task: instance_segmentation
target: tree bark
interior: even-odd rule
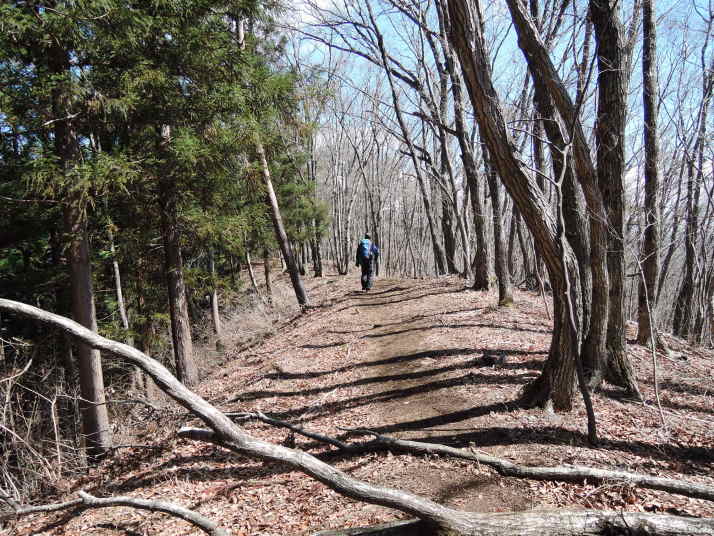
[[[506,0],[518,35],[518,44],[528,63],[530,73],[534,81],[534,96],[537,108],[544,118],[544,126],[551,145],[554,172],[558,181],[562,181],[562,202],[566,236],[571,244],[580,263],[581,293],[583,311],[582,328],[587,337],[583,347],[583,366],[590,377],[590,385],[599,382],[592,379],[601,377],[606,362],[605,341],[607,321],[609,312],[608,277],[606,262],[607,221],[603,198],[576,105],[572,101],[533,22],[526,14],[524,7],[517,0]],[[555,117],[554,107],[571,132],[563,133]],[[572,152],[567,150],[566,135],[572,142]],[[585,211],[580,198],[583,194],[589,209]],[[573,171],[582,190],[582,194],[573,177]],[[585,212],[591,215],[587,220],[584,216]],[[570,166],[570,153],[572,157],[572,172]]]
[[[254,271],[248,243],[246,239],[245,244],[245,251],[246,263],[250,282],[254,292],[255,292],[256,296],[260,297],[260,293]]]
[[[97,326],[87,231],[86,200],[83,196],[89,194],[74,189],[69,192],[63,209],[65,238],[67,245],[66,253],[68,260],[70,275],[71,308],[73,318],[83,326],[96,332]],[[111,437],[105,397],[101,359],[99,352],[84,344],[78,342],[77,351],[81,399],[82,431],[89,460],[96,461],[107,454],[111,445]],[[58,46],[53,46],[48,57],[50,71],[59,79],[52,90],[52,113],[57,119],[54,123],[54,150],[63,174],[68,175],[81,158],[79,142],[72,118],[70,82],[65,78],[69,76],[70,64],[69,53]]]
[[[623,388],[631,395],[640,396],[635,376],[626,351],[624,290],[625,278],[624,235],[624,170],[625,166],[624,149],[626,109],[625,86],[626,82],[623,29],[617,11],[617,3],[609,0],[590,0],[590,16],[593,23],[597,45],[598,87],[598,105],[596,126],[597,166],[598,181],[607,212],[608,234],[607,260],[609,280],[609,311],[607,325],[607,358],[605,375],[610,382]],[[594,388],[600,383],[597,369],[590,384]]]
[[[165,273],[168,292],[173,348],[177,377],[190,388],[198,383],[198,371],[194,358],[187,298],[183,274],[183,265],[178,218],[178,192],[174,177],[167,171],[160,179],[159,185],[160,195],[159,201],[161,214],[162,235],[164,248]],[[161,150],[166,152],[170,143],[171,133],[170,125],[161,125]]]
[[[457,274],[458,270],[455,263],[456,249],[456,242],[453,229],[452,212],[449,202],[442,192],[441,199],[441,221],[442,233],[444,241],[444,251],[446,259],[447,273],[450,274]]]
[[[82,343],[77,343],[77,352],[81,399],[80,408],[82,419],[82,431],[85,441],[88,458],[95,461],[105,456],[111,447],[111,436],[104,387],[101,359],[99,352]],[[72,310],[72,317],[82,325],[93,331],[97,331],[96,315],[92,284],[92,276],[88,241],[86,235],[86,223],[77,204],[81,201],[75,198],[65,209],[65,228],[68,235],[69,244],[67,255],[69,261]]]
[[[446,33],[449,26],[448,13],[442,0],[438,0],[437,5],[437,11],[440,21],[440,38],[447,70],[450,78],[454,112],[454,125],[463,165],[463,170],[470,198],[476,244],[476,250],[472,270],[474,277],[473,290],[489,290],[490,286],[489,274],[490,258],[489,244],[486,235],[486,226],[484,216],[484,209],[477,166],[473,154],[473,150],[466,127],[464,116],[463,84],[458,72],[455,57]]]
[[[703,55],[701,61],[703,81],[702,99],[698,113],[697,135],[692,154],[687,154],[687,216],[685,230],[685,274],[676,301],[673,320],[673,332],[682,338],[689,339],[694,322],[695,268],[699,262],[696,246],[700,230],[699,214],[700,192],[704,171],[704,155],[706,143],[707,120],[709,107],[714,91],[714,59],[707,69]]]
[[[454,0],[447,2],[451,24],[449,37],[461,63],[464,78],[478,122],[482,140],[488,148],[491,163],[508,190],[530,231],[548,269],[553,290],[555,321],[548,361],[541,376],[524,390],[524,401],[529,404],[552,405],[557,409],[567,410],[571,408],[574,382],[575,359],[580,357],[580,331],[571,331],[569,309],[566,304],[571,303],[576,328],[581,325],[582,310],[578,261],[567,242],[560,240],[559,227],[537,182],[525,169],[514,153],[497,94],[493,86],[483,35],[471,3],[466,0]],[[570,289],[566,283],[567,273]]]
[[[274,190],[264,148],[262,142],[259,137],[256,137],[255,144],[256,150],[259,160],[268,203],[273,224],[276,239],[281,249],[290,277],[293,288],[298,304],[302,307],[309,305],[309,300],[300,275],[299,270],[284,227],[277,198]]]
[[[222,333],[222,329],[219,308],[219,300],[215,264],[215,256],[213,248],[209,248],[208,255],[209,267],[209,271],[211,275],[211,289],[210,300],[211,304],[212,320],[216,337],[220,340]]]
[[[660,207],[659,192],[660,184],[657,103],[659,93],[656,64],[656,26],[654,17],[656,0],[643,0],[643,54],[642,58],[643,80],[643,100],[645,155],[645,171],[644,232],[640,263],[642,272],[638,295],[638,344],[645,346],[650,343],[650,333],[656,333],[657,327],[653,319],[657,306],[657,285],[659,277],[660,219]]]
[[[498,282],[499,298],[498,302],[499,306],[506,306],[513,303],[511,276],[508,265],[504,234],[502,229],[501,200],[498,181],[496,172],[491,163],[487,147],[483,146],[484,161],[486,166],[486,172],[490,193],[492,208],[493,231],[496,275]]]

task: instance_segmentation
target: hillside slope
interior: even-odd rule
[[[571,413],[554,415],[513,405],[522,386],[538,374],[550,341],[550,323],[540,296],[517,292],[514,307],[495,308],[495,295],[465,291],[461,280],[379,280],[371,293],[358,292],[355,277],[310,280],[311,295],[322,305],[280,327],[274,336],[242,352],[229,349],[220,367],[200,385],[200,393],[220,408],[229,412],[259,411],[319,433],[340,438],[354,438],[344,428],[365,428],[402,438],[436,440],[456,446],[471,447],[521,463],[545,465],[576,464],[623,469],[714,484],[714,400],[711,393],[713,355],[681,347],[681,359],[659,359],[661,387],[668,430],[662,430],[653,400],[651,361],[645,349],[630,346],[646,401],[645,405],[621,399],[616,391],[607,389],[593,397],[603,446],[596,451],[586,445],[584,408],[578,403]],[[237,457],[213,447],[176,439],[175,431],[192,420],[180,407],[168,406],[158,411],[145,411],[137,420],[133,443],[160,448],[125,448],[90,474],[66,483],[49,502],[83,489],[99,496],[124,495],[173,501],[203,513],[237,535],[308,534],[328,528],[371,524],[400,517],[390,510],[345,499],[311,479],[284,466]],[[359,478],[420,493],[455,507],[478,511],[508,511],[535,508],[607,508],[714,516],[714,505],[702,501],[617,485],[599,486],[536,482],[501,477],[486,467],[443,458],[384,454],[338,457],[325,446],[252,421],[245,425],[253,434],[277,442],[296,442],[296,446],[316,453]],[[57,534],[89,536],[95,534],[199,534],[195,528],[167,516],[120,508],[75,513],[67,512],[21,520],[10,534]]]

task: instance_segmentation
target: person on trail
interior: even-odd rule
[[[371,289],[373,280],[373,264],[379,255],[379,248],[372,242],[369,234],[365,234],[364,238],[359,243],[357,247],[356,260],[356,266],[361,266],[361,280],[362,290],[366,292]]]

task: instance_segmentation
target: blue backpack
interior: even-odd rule
[[[362,239],[359,244],[358,253],[360,260],[367,260],[371,259],[372,255],[372,242],[368,239]]]

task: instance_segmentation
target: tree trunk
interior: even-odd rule
[[[685,236],[685,256],[684,265],[685,269],[681,284],[675,304],[673,320],[673,333],[678,336],[687,339],[690,331],[692,303],[694,292],[694,271],[696,259],[696,251],[695,244],[697,237],[695,233],[698,226],[698,213],[694,199],[696,195],[694,190],[700,187],[696,183],[693,163],[690,161],[688,165],[687,198],[687,216]]]
[[[497,175],[495,170],[490,160],[490,156],[487,148],[484,144],[483,151],[484,159],[492,206],[493,231],[496,275],[498,280],[499,299],[498,302],[499,306],[506,306],[513,303],[511,278],[506,257],[506,253],[505,241],[502,228],[501,201]]]
[[[88,458],[95,461],[106,455],[111,445],[111,436],[104,387],[100,352],[80,342],[77,346],[77,351],[81,401],[82,429]],[[88,241],[86,235],[86,223],[82,216],[82,211],[76,206],[81,200],[74,198],[65,209],[65,227],[68,237],[67,257],[69,262],[72,309],[72,316],[80,324],[95,332],[97,328]]]
[[[509,226],[508,237],[507,256],[506,254],[508,272],[511,276],[511,281],[517,280],[518,270],[515,263],[515,258],[514,258],[516,242],[518,238],[517,235],[517,230],[518,216],[517,209],[514,205],[511,210],[511,217]],[[505,212],[507,209],[503,208]]]
[[[175,201],[165,201],[162,205],[162,231],[165,254],[165,270],[168,293],[174,358],[178,378],[188,386],[195,386],[198,382],[198,372],[194,359],[187,299],[185,285],[183,277],[183,263],[178,226]]]
[[[574,362],[579,358],[580,344],[578,328],[581,324],[582,310],[578,261],[568,243],[560,238],[558,225],[550,211],[549,204],[538,185],[537,180],[529,174],[514,154],[497,94],[493,86],[489,61],[485,51],[484,39],[471,2],[463,0],[448,1],[450,24],[449,37],[461,63],[464,78],[478,122],[482,140],[488,148],[491,163],[508,190],[530,231],[548,269],[553,290],[555,322],[549,357],[545,369],[537,381],[524,391],[524,400],[532,404],[553,405],[556,409],[569,410],[572,403]],[[576,330],[568,329],[571,314]],[[570,288],[566,283],[566,273]]]
[[[86,204],[81,192],[73,191],[67,197],[64,207],[64,228],[67,246],[66,253],[69,266],[72,316],[80,324],[90,330],[97,332],[96,315],[92,284],[92,275],[87,234]],[[106,403],[100,353],[80,341],[77,348],[81,401],[82,428],[88,460],[96,461],[107,454],[112,444]],[[52,90],[52,111],[54,118],[54,149],[63,173],[68,175],[81,157],[77,134],[72,122],[71,95],[70,82],[64,78],[69,76],[70,66],[69,54],[58,46],[51,49],[48,59],[50,71],[60,80]]]
[[[693,316],[695,288],[695,268],[699,263],[696,245],[700,231],[699,214],[700,192],[704,171],[704,158],[708,111],[714,88],[714,61],[708,70],[702,57],[702,73],[703,77],[702,100],[700,104],[696,142],[692,154],[687,156],[687,215],[685,237],[685,275],[676,302],[673,321],[673,332],[683,338],[688,339],[694,322]]]
[[[456,242],[453,230],[452,211],[448,200],[442,191],[441,200],[441,224],[444,241],[444,248],[447,266],[447,274],[457,274],[458,270],[455,263],[456,249]]]
[[[213,248],[209,248],[208,254],[209,266],[209,271],[211,275],[211,293],[210,297],[212,316],[212,320],[214,328],[214,332],[217,338],[220,339],[222,335],[222,330],[219,309],[219,300],[215,264],[215,257]]]
[[[260,292],[257,283],[254,270],[249,248],[247,240],[245,242],[245,249],[246,263],[250,282],[254,292],[255,292],[256,296],[260,297]]]
[[[529,249],[526,238],[524,235],[523,226],[520,221],[520,216],[517,211],[517,207],[514,206],[514,217],[517,221],[516,226],[516,231],[523,262],[524,274],[526,278],[533,273],[533,268],[529,254]]]
[[[309,303],[307,294],[303,284],[295,258],[291,249],[283,223],[277,198],[273,187],[269,169],[262,141],[256,136],[255,145],[257,154],[260,162],[261,170],[272,220],[277,241],[281,249],[290,277],[291,281],[298,304],[302,307],[306,307]]]
[[[110,221],[107,231],[112,259],[112,266],[114,278],[117,301],[117,306],[120,316],[122,327],[126,335],[125,342],[133,347],[134,343],[134,338],[130,328],[123,292],[120,268],[116,255],[116,250],[113,231],[111,222]],[[144,389],[144,380],[143,375],[140,369],[135,367],[132,372],[131,389],[142,393]]]
[[[474,168],[473,175],[467,174],[468,187],[470,193],[471,207],[473,214],[474,228],[476,236],[476,248],[473,266],[474,282],[472,289],[486,291],[490,290],[490,245],[486,235],[486,225],[484,217],[484,206],[481,194],[477,173]]]
[[[320,242],[320,237],[312,238],[311,246],[312,245],[313,268],[315,277],[323,277],[323,265],[322,252]]]
[[[479,185],[478,170],[474,159],[472,146],[465,125],[462,81],[458,73],[453,52],[446,33],[446,29],[448,25],[448,14],[442,2],[437,2],[437,10],[440,20],[440,37],[446,65],[451,84],[454,112],[454,124],[463,164],[463,170],[470,198],[476,242],[475,258],[472,267],[474,278],[473,290],[489,290],[490,286],[489,275],[489,263],[490,257],[488,241],[486,237],[483,202]]]
[[[657,327],[654,320],[657,302],[657,285],[659,276],[660,212],[659,188],[660,183],[657,114],[658,85],[656,63],[656,28],[654,15],[656,0],[643,0],[643,55],[642,59],[643,77],[643,103],[645,150],[645,199],[644,232],[640,263],[642,272],[638,295],[638,345],[649,345],[651,335],[656,333]]]
[[[117,307],[120,317],[122,327],[126,334],[126,343],[133,346],[133,339],[130,333],[130,329],[125,301],[124,300],[120,269],[118,261],[116,257],[116,250],[113,232],[109,227],[107,233],[109,238],[111,257],[112,255],[112,267],[114,279],[117,302]]]
[[[180,234],[178,222],[178,195],[175,179],[167,171],[160,179],[159,185],[162,234],[164,249],[165,271],[168,293],[174,358],[178,379],[190,388],[198,383],[198,370],[194,359],[187,297],[183,274],[183,263],[180,240]],[[161,150],[166,151],[170,142],[171,136],[170,125],[161,125]]]
[[[266,295],[268,303],[272,303],[272,286],[271,281],[270,258],[268,249],[264,249],[263,252],[264,276],[264,280],[266,289]]]
[[[607,212],[608,232],[608,246],[607,261],[610,286],[607,328],[607,365],[606,376],[608,381],[625,389],[628,393],[639,396],[635,375],[627,355],[625,333],[625,313],[624,294],[625,274],[624,243],[624,147],[626,112],[625,85],[626,81],[623,35],[623,29],[617,11],[618,7],[605,0],[590,0],[590,16],[594,26],[597,45],[598,83],[598,108],[596,126],[597,164],[598,181]],[[595,388],[599,382],[595,379],[591,384]]]

